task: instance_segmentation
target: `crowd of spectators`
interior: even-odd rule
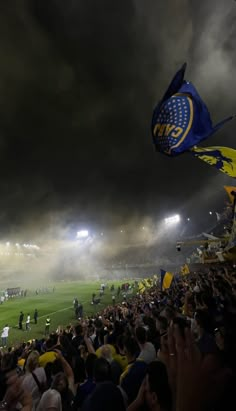
[[[236,363],[236,273],[233,267],[224,265],[209,269],[205,273],[198,272],[183,276],[176,276],[170,289],[162,291],[159,282],[141,294],[137,293],[127,301],[107,307],[92,318],[85,317],[74,326],[60,327],[46,339],[30,341],[1,353],[0,364],[0,410],[9,410],[90,411],[134,411],[139,410],[162,411],[220,411],[234,408],[234,394]]]

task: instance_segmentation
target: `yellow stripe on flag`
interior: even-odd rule
[[[163,290],[168,289],[170,288],[174,275],[170,272],[166,272],[163,279],[162,288]]]
[[[191,150],[196,157],[209,164],[216,167],[220,171],[232,177],[236,178],[236,150],[227,147],[215,146],[210,147],[193,147]]]

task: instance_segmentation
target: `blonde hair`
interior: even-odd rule
[[[39,366],[39,355],[38,351],[34,350],[36,351],[32,351],[27,358],[26,363],[26,364],[25,368],[26,372],[30,372],[35,371],[33,370]]]

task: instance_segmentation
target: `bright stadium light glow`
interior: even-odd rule
[[[168,224],[174,224],[180,222],[180,217],[179,215],[175,215],[167,218],[165,218],[165,223]]]
[[[80,230],[82,231],[78,231],[76,236],[77,238],[78,239],[87,238],[89,234],[88,230]]]
[[[187,221],[190,221],[190,218],[187,218]]]
[[[212,211],[209,211],[209,214],[212,215],[213,214]]]

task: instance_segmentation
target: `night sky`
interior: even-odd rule
[[[235,51],[236,33],[236,5],[234,0],[206,0],[199,5],[199,0],[124,0],[115,2],[108,0],[11,0],[0,4],[0,216],[1,238],[14,232],[45,230],[54,221],[65,226],[88,224],[100,227],[121,227],[133,219],[140,220],[148,216],[157,220],[175,211],[203,221],[209,210],[221,211],[225,198],[222,185],[234,185],[234,180],[187,154],[173,159],[156,153],[152,141],[150,127],[153,107],[160,98],[176,70],[187,60],[188,66],[186,78],[194,83],[210,110],[215,123],[236,111]],[[210,139],[207,145],[221,145],[236,148],[236,120]]]

